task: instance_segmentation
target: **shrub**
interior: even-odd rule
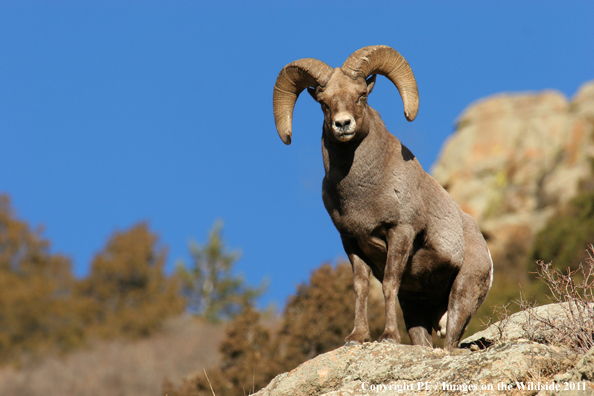
[[[538,278],[548,287],[547,297],[554,303],[560,303],[565,317],[561,320],[554,320],[536,317],[535,319],[543,325],[550,329],[552,338],[549,342],[570,347],[582,353],[586,353],[590,348],[594,347],[594,260],[592,256],[594,249],[591,244],[585,263],[580,263],[576,269],[567,268],[566,273],[539,260],[537,272]]]
[[[92,332],[107,338],[123,335],[133,338],[146,336],[157,330],[167,317],[181,312],[183,308],[183,301],[178,293],[176,281],[165,277],[163,270],[166,256],[166,249],[159,245],[157,236],[150,231],[146,223],[140,223],[124,231],[114,233],[103,250],[94,257],[89,277],[80,283],[78,293],[83,312],[79,312]]]
[[[295,295],[290,298],[280,321],[279,331],[274,332],[271,328],[263,325],[259,314],[250,308],[246,310],[229,324],[225,339],[220,346],[221,363],[185,381],[177,390],[167,381],[162,391],[170,396],[194,396],[211,395],[211,385],[217,395],[222,396],[254,392],[265,386],[278,374],[292,369],[311,358],[344,345],[344,338],[352,331],[354,314],[354,297],[351,265],[342,262],[334,268],[328,264],[323,265],[312,273],[309,283],[300,285]],[[369,310],[371,337],[378,337],[383,330],[384,321],[383,300],[370,293]]]
[[[278,362],[280,366],[280,372],[292,369],[303,362],[316,356],[344,345],[345,339],[353,329],[355,299],[353,285],[353,276],[350,264],[340,263],[334,268],[329,264],[324,264],[312,273],[309,284],[303,284],[299,286],[295,295],[290,297],[284,312],[281,327],[276,342],[279,355]],[[384,314],[383,297],[370,293],[368,312],[369,322],[372,339],[377,339],[383,331],[384,321]]]
[[[546,297],[549,302],[558,304],[559,313],[553,317],[549,314],[534,309],[539,303],[534,298],[528,299],[522,295],[513,301],[520,311],[526,311],[526,324],[522,326],[524,337],[538,342],[569,347],[579,353],[584,354],[594,347],[594,260],[593,256],[594,248],[590,246],[587,259],[578,265],[576,269],[567,268],[563,271],[541,260],[538,261],[536,275],[546,289]],[[495,307],[492,317],[497,317],[499,321],[495,325],[502,335],[511,314],[508,303],[502,306]],[[491,325],[491,320],[485,325]]]
[[[594,191],[583,191],[570,201],[568,206],[550,219],[544,229],[538,233],[535,239],[529,265],[530,270],[537,270],[535,263],[539,260],[549,263],[556,268],[565,268],[569,267],[573,270],[577,269],[577,263],[584,261],[587,257],[586,250],[588,245],[594,241]]]
[[[18,362],[23,353],[37,353],[51,351],[65,351],[82,343],[84,326],[78,319],[71,308],[75,301],[72,297],[74,281],[70,271],[70,261],[62,255],[50,253],[50,242],[41,236],[41,229],[33,230],[23,221],[18,219],[11,207],[9,196],[0,195],[0,362]]]
[[[218,366],[206,370],[183,382],[179,389],[175,389],[169,381],[165,382],[163,392],[170,396],[201,396],[212,395],[212,388],[218,396],[233,396],[239,394],[250,394],[262,388],[277,374],[272,363],[274,356],[274,350],[271,346],[271,335],[269,330],[260,323],[260,314],[251,307],[247,307],[227,326],[225,338],[220,346],[221,360]]]

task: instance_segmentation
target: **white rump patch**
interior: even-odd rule
[[[438,328],[436,332],[437,336],[440,338],[445,338],[446,334],[447,322],[447,310],[440,319],[438,324]]]
[[[493,262],[490,251],[489,252],[489,248],[488,251],[491,262],[490,276],[490,280],[489,291],[491,287],[493,282],[493,277],[494,267]]]

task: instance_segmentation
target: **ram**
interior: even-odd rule
[[[340,236],[353,269],[355,298],[355,312],[354,329],[346,339],[347,344],[369,342],[370,338],[367,314],[369,282],[371,272],[381,283],[385,301],[385,329],[379,340],[400,343],[396,311],[397,297],[400,304],[408,333],[413,344],[432,346],[431,332],[435,329],[438,336],[445,337],[445,349],[456,348],[470,319],[485,299],[492,283],[493,265],[486,243],[475,221],[458,206],[444,189],[424,171],[414,155],[393,135],[388,132],[378,112],[368,106],[367,99],[375,84],[377,74],[385,76],[397,87],[403,100],[405,117],[411,122],[416,117],[419,103],[417,85],[409,64],[398,52],[388,46],[369,46],[356,51],[338,68],[333,69],[324,62],[311,58],[301,59],[287,65],[281,70],[274,86],[273,107],[277,131],[284,144],[291,144],[293,110],[298,96],[305,88],[321,106],[324,116],[322,139],[322,150],[325,173],[322,189],[323,202]]]

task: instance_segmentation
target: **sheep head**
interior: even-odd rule
[[[308,86],[308,91],[313,98],[320,103],[324,114],[324,131],[330,136],[340,142],[348,142],[356,137],[359,139],[363,138],[368,130],[365,125],[365,112],[367,108],[367,98],[373,88],[375,81],[375,74],[366,80],[361,77],[352,80],[337,67],[328,82],[324,87],[318,85],[315,89]]]
[[[382,74],[393,82],[399,91],[403,100],[405,117],[410,121],[414,120],[418,111],[419,99],[416,82],[411,69],[406,60],[396,51],[388,46],[367,46],[354,52],[344,63],[341,68],[333,69],[324,62],[310,58],[303,59],[290,63],[281,70],[274,87],[273,104],[277,132],[285,144],[290,144],[292,133],[292,116],[295,103],[299,95],[305,88],[321,104],[325,119],[325,131],[330,131],[332,136],[340,142],[347,142],[357,137],[362,138],[366,134],[365,121],[365,114],[367,107],[367,97],[373,89],[376,74]]]

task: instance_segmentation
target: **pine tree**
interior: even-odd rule
[[[253,304],[254,300],[264,292],[266,287],[263,282],[258,288],[252,288],[246,285],[242,276],[233,275],[233,267],[240,257],[240,253],[236,251],[229,251],[225,245],[222,235],[223,222],[216,222],[211,231],[207,242],[203,247],[195,242],[190,242],[190,251],[192,258],[192,263],[188,268],[183,261],[178,264],[178,274],[182,282],[182,293],[186,299],[189,311],[210,321],[217,321],[225,319],[230,319],[238,315],[247,306]]]

